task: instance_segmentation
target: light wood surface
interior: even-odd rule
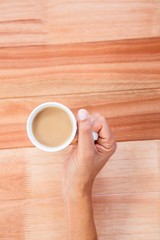
[[[127,40],[119,41],[75,44],[40,46],[16,47],[0,48],[0,70],[1,98],[6,98],[30,96],[60,94],[85,93],[132,90],[147,89],[155,89],[160,88],[160,83],[159,79],[160,71],[160,38],[153,39]]]
[[[87,1],[83,0],[79,1],[69,0],[52,0],[54,1],[46,0],[33,0],[35,1],[27,0],[28,1],[22,0],[7,0],[1,1],[0,20],[0,30],[1,34],[0,43],[3,46],[17,46],[21,45],[26,46],[30,44],[34,45],[49,44],[55,44],[104,41],[109,40],[129,39],[138,38],[159,37],[160,31],[159,23],[160,19],[160,4],[159,0],[137,0],[133,2],[128,0],[93,0]]]
[[[64,231],[65,226],[63,201],[61,195],[61,169],[64,157],[68,154],[69,148],[57,154],[44,153],[33,147],[26,136],[26,122],[29,114],[38,104],[48,101],[57,101],[67,105],[76,115],[79,108],[87,108],[91,113],[99,112],[105,116],[115,135],[118,142],[117,150],[108,163],[98,175],[93,188],[93,202],[95,218],[99,240],[160,240],[160,234],[160,0],[154,0],[93,0],[87,1],[59,0],[6,0],[0,2],[0,240],[65,240]]]
[[[114,239],[129,239],[128,236],[133,236],[137,239],[159,239],[159,230],[160,216],[158,211],[160,206],[159,179],[160,171],[159,167],[160,155],[160,141],[153,140],[153,141],[126,142],[118,143],[117,151],[100,173],[95,181],[93,192],[93,199],[95,218],[99,235],[99,239],[113,238]],[[0,190],[1,208],[0,220],[1,226],[1,234],[4,238],[19,239],[22,234],[25,234],[25,239],[29,239],[38,240],[40,236],[46,239],[56,238],[57,240],[64,239],[64,213],[60,182],[63,159],[68,153],[69,149],[63,151],[55,154],[43,153],[39,150],[34,148],[18,148],[20,149],[1,150],[1,156],[0,160],[1,168],[1,186]]]

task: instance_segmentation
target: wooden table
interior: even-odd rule
[[[137,1],[123,0],[96,0],[92,1],[56,0],[6,0],[0,2],[0,180],[0,239],[7,240],[61,240],[65,239],[64,209],[61,194],[60,176],[64,153],[67,154],[68,149],[56,154],[45,153],[33,147],[26,136],[26,120],[31,110],[37,105],[46,101],[57,101],[65,104],[72,109],[75,114],[79,108],[87,108],[91,113],[98,112],[104,115],[112,128],[118,142],[118,149],[109,162],[100,173],[96,179],[93,191],[93,199],[95,218],[99,240],[160,240],[160,109],[160,0],[141,0]]]

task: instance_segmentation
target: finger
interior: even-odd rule
[[[97,128],[97,123],[98,119],[102,116],[98,113],[93,113],[95,114],[90,115],[90,119],[92,124],[92,131],[94,131],[100,128],[98,126]]]
[[[93,114],[91,118],[92,120],[92,130],[98,132],[99,137],[96,143],[97,144],[98,144],[107,149],[111,149],[115,142],[115,139],[111,129],[110,128],[105,118],[99,114]]]
[[[92,125],[90,119],[89,113],[84,109],[80,109],[78,112],[78,149],[80,153],[84,153],[84,152],[88,153],[93,150],[94,146],[94,142],[92,132]]]
[[[109,126],[109,125],[106,120],[105,117],[101,116],[103,115],[97,114],[93,114],[91,117],[92,126],[92,130],[96,132],[98,132],[100,138],[102,139],[109,140],[110,136],[111,136],[112,132]]]

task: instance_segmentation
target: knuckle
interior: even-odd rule
[[[106,120],[105,117],[101,115],[100,117],[100,121],[103,123],[107,121]]]
[[[106,153],[110,153],[109,152],[113,154],[116,150],[117,146],[117,143],[115,141],[111,143],[107,143],[104,147]]]
[[[115,142],[115,141],[114,137],[111,133],[107,139],[107,143],[111,145]]]
[[[93,114],[94,116],[99,117],[101,116],[100,113],[97,112]]]

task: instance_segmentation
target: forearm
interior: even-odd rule
[[[64,203],[65,203],[66,220],[67,232],[67,240],[97,240],[97,236],[93,213],[92,202],[92,198],[90,193],[89,195],[85,195],[76,197],[70,196],[65,197]]]

